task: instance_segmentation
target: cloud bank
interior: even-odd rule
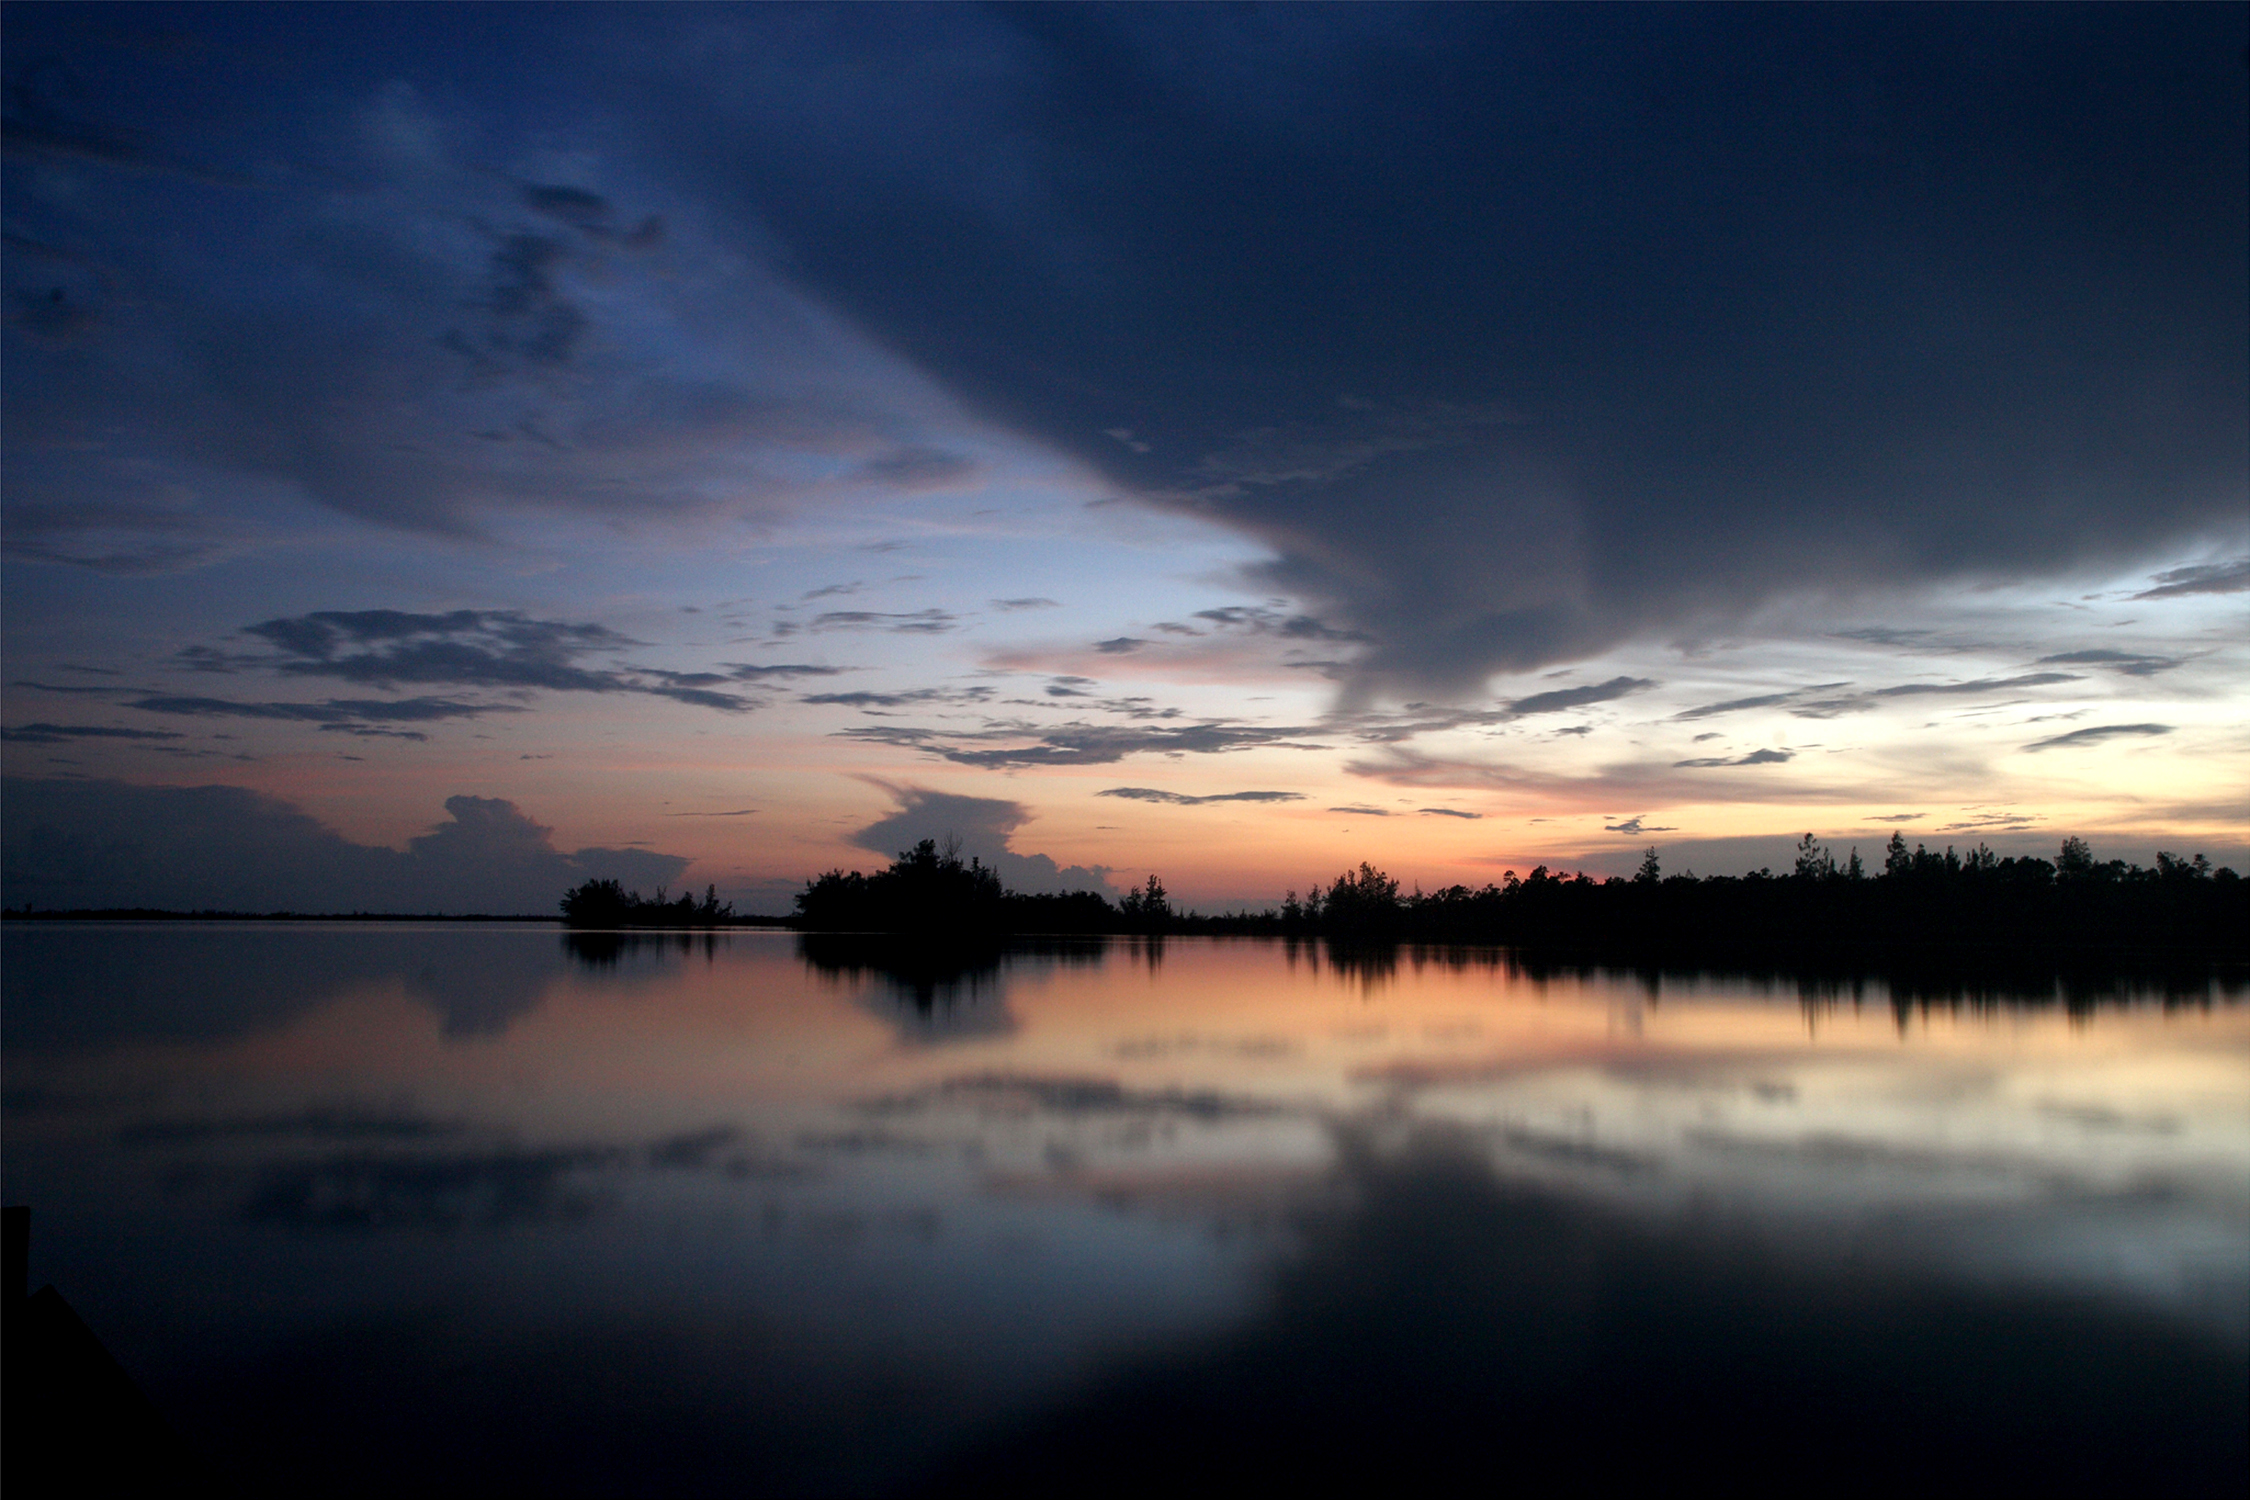
[[[410,841],[404,852],[354,843],[281,798],[227,786],[137,786],[115,781],[9,777],[0,782],[0,811],[9,833],[0,850],[8,901],[52,909],[128,907],[236,911],[551,914],[564,891],[587,878],[615,878],[645,891],[676,881],[691,862],[683,857],[638,850],[591,847],[567,853],[554,849],[549,832],[506,800],[456,794],[445,801],[446,819]]]
[[[897,801],[899,810],[851,834],[848,842],[889,859],[926,839],[955,844],[962,858],[976,858],[995,871],[1008,889],[1036,894],[1086,890],[1114,895],[1107,882],[1108,866],[1061,866],[1046,854],[1023,854],[1009,847],[1014,833],[1033,816],[1022,804],[1006,799],[976,797],[877,782]]]

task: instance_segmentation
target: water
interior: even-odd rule
[[[2005,995],[1592,970],[1535,973],[1492,951],[1358,956],[1251,941],[1087,942],[962,957],[771,933],[570,942],[550,928],[13,925],[5,931],[6,1197],[35,1205],[31,1284],[52,1281],[216,1470],[244,1489],[702,1494],[1037,1488],[1068,1484],[1509,1478],[1585,1484],[1720,1472],[1738,1485],[2239,1492],[2250,1462],[2250,1006],[2232,981]]]

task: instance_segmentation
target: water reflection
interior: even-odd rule
[[[1541,1490],[1675,1489],[1682,1474],[1727,1475],[1729,1486],[1855,1493],[2223,1494],[2238,1491],[2250,1456],[2250,1369],[2237,1352],[2181,1327],[2075,1297],[1949,1280],[1912,1267],[1763,1239],[1721,1222],[1652,1223],[1496,1172],[1491,1134],[1454,1126],[1340,1127],[1334,1175],[1297,1215],[1300,1251],[1278,1264],[1260,1316],[1212,1339],[1128,1364],[1054,1408],[1002,1427],[944,1465],[930,1489],[942,1493],[1026,1493],[1069,1488],[1097,1471],[1106,1485],[1155,1491],[1192,1472],[1202,1484],[1313,1491],[1507,1481]]]
[[[495,1037],[537,1005],[565,961],[551,943],[495,942],[492,928],[225,924],[16,924],[4,929],[6,1008],[0,1015],[0,1043],[10,1053],[102,1051],[144,1041],[209,1046],[280,1028],[356,989],[394,982],[438,1015],[447,1037]]]
[[[706,963],[714,961],[724,938],[715,931],[636,932],[575,930],[564,933],[561,940],[567,952],[581,967],[599,973],[615,973],[622,967],[658,972],[668,963],[700,955]]]
[[[807,933],[796,938],[797,953],[812,973],[847,990],[858,1004],[897,1029],[902,1041],[931,1045],[1007,1036],[1018,1024],[1005,999],[1009,984],[1062,969],[1098,970],[1112,954],[1112,941],[1104,938],[986,939],[947,943],[904,937]],[[1126,939],[1114,944],[1119,954],[1153,965],[1161,960],[1162,939]]]
[[[1717,1471],[1750,1488],[2238,1488],[2250,1458],[2250,1019],[2239,978],[2155,975],[2102,988],[2061,975],[1745,974],[1539,962],[1498,950],[1135,939],[934,950],[822,935],[243,928],[7,933],[7,1185],[43,1215],[33,1279],[56,1281],[178,1424],[245,1489],[871,1493],[1051,1486],[1085,1477],[1271,1485],[1485,1474],[1582,1489]]]

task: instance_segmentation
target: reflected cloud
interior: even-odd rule
[[[1218,1090],[1177,1088],[1143,1089],[1129,1087],[1107,1077],[994,1071],[951,1078],[920,1090],[865,1101],[860,1107],[871,1115],[907,1115],[957,1109],[989,1118],[1024,1120],[1035,1116],[1175,1118],[1207,1123],[1246,1118],[1265,1118],[1302,1113],[1293,1106]]]
[[[583,1176],[591,1169],[618,1164],[624,1154],[614,1148],[581,1147],[536,1151],[486,1151],[443,1156],[409,1155],[362,1155],[268,1166],[242,1212],[248,1221],[311,1229],[373,1230],[387,1228],[452,1229],[468,1226],[492,1227],[582,1218],[594,1212],[601,1200]]]
[[[6,1005],[0,1012],[0,1035],[8,1052],[99,1052],[147,1042],[209,1047],[282,1028],[356,990],[393,984],[437,1014],[447,1039],[495,1038],[539,1005],[565,962],[550,933],[475,928],[282,926],[180,923],[134,927],[127,943],[108,924],[11,925],[7,938]]]
[[[942,1466],[931,1488],[944,1493],[1029,1490],[1095,1469],[1120,1486],[1159,1485],[1168,1473],[1255,1474],[1261,1484],[1319,1489],[1345,1473],[1390,1484],[1447,1485],[1486,1470],[1497,1452],[1520,1483],[1576,1489],[1672,1484],[1684,1466],[1705,1472],[1837,1476],[1838,1452],[1850,1452],[1850,1480],[1879,1489],[1955,1488],[2017,1492],[2223,1492],[2237,1475],[2249,1425],[2244,1354],[2168,1318],[2086,1300],[1942,1278],[1876,1253],[1835,1261],[1759,1240],[1696,1215],[1656,1223],[1523,1182],[1495,1166],[1485,1134],[1452,1125],[1339,1125],[1334,1170],[1298,1198],[1298,1245],[1272,1262],[1263,1312],[1244,1327],[1124,1364],[1032,1419],[1005,1424]],[[1907,1443],[1866,1442],[1868,1412],[1917,1435]],[[1617,1421],[1630,1420],[1632,1441],[1615,1441]]]

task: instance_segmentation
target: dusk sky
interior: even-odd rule
[[[1549,866],[1626,874],[1653,843],[1672,872],[1784,866],[1800,832],[1875,858],[1886,838],[2050,855],[2066,833],[2143,863],[2161,848],[2250,866],[2250,8],[1926,7],[59,7],[7,4],[5,18],[5,886],[9,903],[539,911],[589,873],[695,888],[778,913],[807,876],[951,833],[1021,890],[1164,882],[1191,907],[1262,906],[1365,858],[1427,888]]]

